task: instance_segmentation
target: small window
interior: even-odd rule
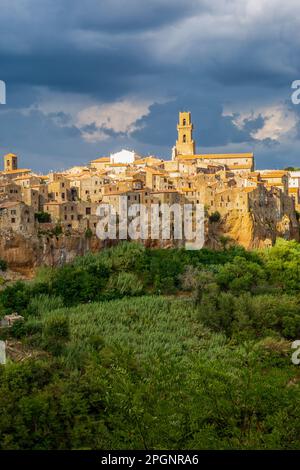
[[[186,136],[184,133],[183,138],[183,143],[186,143]]]
[[[183,122],[183,126],[186,126],[186,119],[184,117]]]

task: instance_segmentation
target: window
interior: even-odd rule
[[[86,215],[90,215],[91,213],[91,208],[87,207],[86,210]]]
[[[183,122],[183,126],[186,126],[186,119],[184,117]]]
[[[186,136],[184,133],[183,138],[183,143],[186,143]]]
[[[11,224],[12,222],[14,224],[16,221],[15,217],[14,219],[13,217],[11,220]]]

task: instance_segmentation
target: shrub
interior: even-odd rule
[[[87,228],[85,232],[85,238],[89,239],[92,238],[93,234],[92,230],[89,228]]]
[[[45,212],[38,212],[36,213],[35,214],[35,219],[40,223],[50,223],[51,221],[51,215],[49,213]]]
[[[48,314],[44,320],[42,337],[43,341],[42,344],[44,348],[55,355],[61,354],[64,348],[65,344],[69,339],[70,332],[69,327],[69,320],[67,316],[61,313]]]
[[[221,216],[219,212],[217,211],[213,212],[209,217],[209,221],[212,223],[219,222],[221,220]]]
[[[5,260],[1,259],[0,260],[0,270],[2,271],[6,271],[7,269],[7,262]]]
[[[30,299],[30,290],[28,286],[24,283],[19,281],[12,285],[8,286],[2,291],[0,293],[0,303],[2,306],[5,313],[11,313],[16,312],[20,313],[24,311],[27,307]]]

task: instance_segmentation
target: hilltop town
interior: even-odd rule
[[[37,174],[33,170],[19,167],[18,156],[11,153],[4,156],[4,169],[0,174],[0,229],[1,233],[0,256],[14,266],[36,265],[43,262],[55,264],[87,251],[100,249],[101,245],[95,234],[98,220],[96,211],[99,204],[110,203],[118,210],[120,197],[126,197],[129,205],[133,203],[180,203],[203,204],[205,208],[205,245],[218,249],[226,243],[237,243],[247,248],[272,246],[278,236],[290,239],[299,238],[300,186],[300,171],[270,170],[255,170],[254,153],[226,154],[197,154],[190,112],[179,112],[178,138],[172,152],[172,160],[165,160],[152,156],[144,157],[128,150],[97,158],[84,166],[76,166],[62,172],[52,172],[46,175]]]

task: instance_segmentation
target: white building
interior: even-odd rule
[[[300,189],[300,171],[290,171],[289,174],[289,188],[296,188]]]
[[[140,158],[134,151],[131,151],[123,149],[121,151],[110,155],[110,163],[117,164],[121,163],[122,164],[133,164],[135,160],[135,159]]]

